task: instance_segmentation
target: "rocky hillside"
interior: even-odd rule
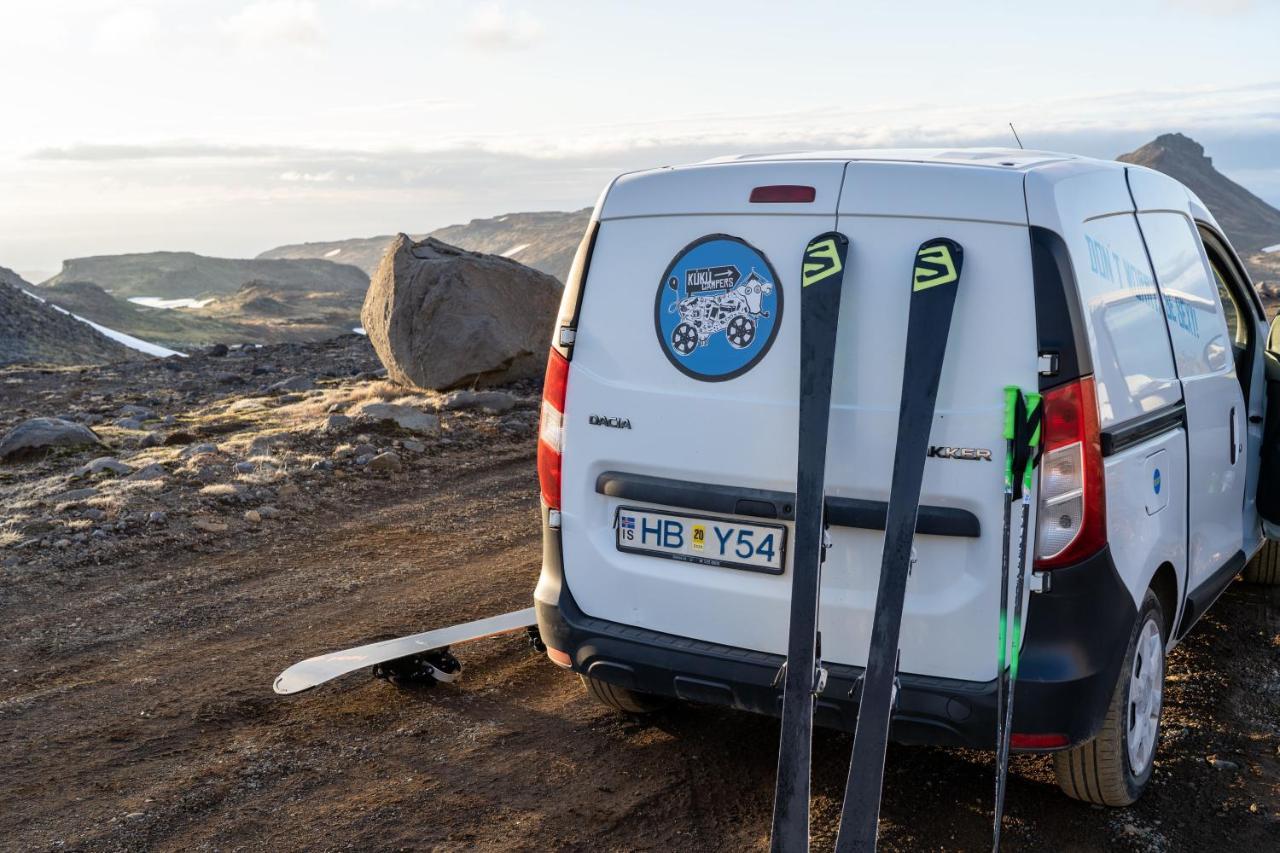
[[[1280,242],[1280,212],[1219,172],[1205,153],[1203,146],[1188,137],[1178,133],[1162,135],[1133,152],[1117,157],[1120,161],[1152,168],[1174,177],[1195,192],[1213,213],[1239,253],[1249,254]]]
[[[23,363],[38,363],[56,365],[95,364],[127,359],[137,354],[86,324],[26,294],[36,289],[10,270],[0,267],[0,365]]]
[[[425,235],[412,235],[416,241],[428,236],[466,250],[504,256],[558,278],[563,284],[590,217],[590,207],[574,212],[538,212],[516,213],[442,228]],[[258,259],[320,259],[355,265],[372,276],[393,238],[392,234],[376,237],[280,246],[262,253]]]
[[[209,350],[186,359],[150,360],[123,368],[109,366],[71,369],[15,367],[0,369],[0,381],[11,390],[8,405],[0,410],[0,528],[0,561],[7,572],[20,564],[64,567],[88,563],[118,565],[145,549],[187,548],[212,536],[238,539],[287,526],[321,499],[340,505],[367,489],[377,494],[391,477],[425,475],[440,456],[473,449],[480,457],[512,444],[531,449],[538,419],[539,382],[527,381],[484,392],[412,392],[388,382],[366,337],[348,335],[323,342]]]
[[[50,302],[107,327],[178,350],[220,343],[254,344],[319,340],[350,332],[359,322],[359,310],[364,291],[322,291],[282,286],[271,282],[250,281],[200,307],[169,309],[141,306],[113,296],[93,282],[65,281],[39,288],[39,294]]]
[[[288,288],[322,291],[342,291],[362,294],[368,285],[368,275],[356,267],[320,259],[273,260],[212,258],[188,252],[153,252],[79,258],[64,261],[61,272],[43,285],[47,286],[70,282],[92,282],[116,297],[200,298],[235,292],[248,281],[270,282]]]
[[[1280,284],[1280,253],[1264,254],[1261,249],[1280,243],[1280,211],[1220,173],[1206,154],[1202,145],[1179,132],[1160,136],[1135,151],[1119,156],[1118,160],[1155,169],[1175,178],[1194,191],[1215,216],[1235,248],[1243,257],[1256,284],[1272,288]]]

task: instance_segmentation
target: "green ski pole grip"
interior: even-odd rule
[[[1004,400],[1005,404],[1004,415],[1003,438],[1007,441],[1012,441],[1015,437],[1015,414],[1017,397],[1019,390],[1018,386],[1008,385],[1004,387]]]
[[[1041,413],[1042,397],[1037,393],[1027,393],[1025,397],[1028,417],[1034,424],[1034,428],[1028,440],[1029,458],[1023,477],[1023,484],[1024,494],[1030,494],[1033,471],[1038,460],[1037,448],[1040,446],[1042,421]]]
[[[1006,441],[1006,453],[1004,477],[1005,492],[1013,492],[1013,464],[1014,460],[1013,443],[1015,436],[1016,407],[1019,390],[1017,386],[1009,385],[1004,387],[1004,398],[1005,404],[1004,415],[1003,436]]]

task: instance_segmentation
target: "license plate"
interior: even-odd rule
[[[748,523],[732,519],[710,518],[627,507],[619,507],[616,519],[616,546],[619,551],[642,554],[712,566],[727,567],[776,574],[782,574],[785,563],[786,527],[779,525]]]

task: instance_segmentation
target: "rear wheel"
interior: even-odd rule
[[[636,714],[647,714],[661,709],[669,704],[669,700],[664,697],[633,690],[606,682],[586,675],[580,675],[583,684],[590,695],[599,702],[615,710]]]
[[[671,336],[671,342],[677,353],[683,356],[689,355],[697,346],[699,341],[697,330],[690,323],[682,322],[673,329]]]
[[[1070,797],[1099,805],[1126,806],[1136,801],[1144,791],[1152,775],[1159,734],[1159,719],[1162,707],[1164,675],[1165,625],[1161,606],[1154,592],[1148,590],[1142,603],[1121,672],[1100,732],[1092,741],[1054,755],[1055,774],[1060,787]]]
[[[1280,585],[1280,543],[1267,541],[1262,548],[1245,567],[1243,577],[1246,582],[1264,585]]]

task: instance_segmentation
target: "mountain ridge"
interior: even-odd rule
[[[91,256],[65,260],[59,273],[39,286],[52,287],[69,282],[92,282],[115,297],[123,299],[134,297],[199,298],[233,293],[248,281],[267,281],[286,288],[362,293],[368,287],[368,276],[357,267],[316,258],[294,259],[237,259],[210,257],[191,252],[161,251],[157,252]]]
[[[493,217],[472,219],[467,223],[443,227],[426,234],[410,235],[415,241],[431,237],[466,250],[504,256],[565,281],[575,253],[590,219],[591,207],[572,211],[537,211],[510,213]],[[287,259],[322,259],[355,265],[371,276],[396,235],[380,235],[372,237],[282,245],[262,252],[255,258],[262,260]]]

